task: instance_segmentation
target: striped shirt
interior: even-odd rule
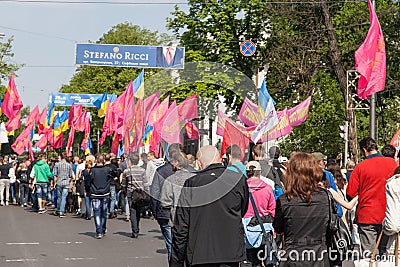
[[[65,186],[69,185],[71,177],[72,179],[73,177],[73,172],[71,164],[70,164],[65,161],[62,161],[55,164],[53,171],[54,176],[58,177],[57,178],[56,184],[60,186]]]
[[[138,166],[131,166],[124,170],[123,174],[122,175],[122,180],[121,185],[124,191],[127,192],[131,192],[135,190],[136,189],[141,189],[147,191],[145,192],[149,192],[149,187],[147,179],[145,170],[142,168]]]

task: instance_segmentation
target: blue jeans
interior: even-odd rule
[[[110,212],[114,212],[116,201],[116,192],[115,185],[110,185],[110,192],[111,196],[110,201]]]
[[[56,186],[57,192],[57,208],[60,214],[60,215],[65,214],[65,212],[66,200],[68,195],[69,185],[61,186],[62,185],[58,185]]]
[[[36,183],[35,187],[36,189],[36,195],[37,199],[47,200],[48,184],[46,183]]]
[[[170,221],[167,219],[157,219],[158,223],[160,226],[161,231],[164,238],[164,239],[168,253],[168,260],[170,260],[171,254],[172,239],[171,228],[168,223]]]
[[[84,196],[85,201],[85,205],[86,209],[85,214],[86,214],[86,218],[91,218],[91,210],[90,199],[87,195],[86,197],[86,192]]]
[[[20,183],[20,204],[22,205],[26,205],[28,200],[29,192],[29,184],[25,183]]]
[[[15,183],[10,183],[11,199],[13,202],[14,204],[17,200],[16,189],[16,183],[14,182]]]
[[[94,218],[96,230],[96,234],[104,234],[106,229],[106,225],[108,214],[108,210],[109,198],[92,198],[91,200],[94,213]]]

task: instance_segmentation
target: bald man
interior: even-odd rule
[[[192,266],[237,266],[246,258],[243,238],[244,232],[241,220],[247,210],[249,197],[247,184],[243,174],[228,170],[221,164],[218,149],[212,146],[206,146],[201,148],[197,154],[198,164],[201,170],[194,176],[185,181],[175,215],[175,221],[172,230],[172,252],[169,266],[175,267]]]

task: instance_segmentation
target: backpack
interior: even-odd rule
[[[400,175],[398,174],[392,177],[387,181],[386,186],[386,208],[385,217],[382,223],[383,231],[388,235],[392,235],[396,234],[400,232]]]
[[[20,180],[19,178],[20,183],[29,183],[29,178],[27,174],[27,170],[26,172],[22,172],[20,175]]]

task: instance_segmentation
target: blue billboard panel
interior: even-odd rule
[[[76,44],[76,51],[75,64],[80,65],[86,65],[118,67],[156,68],[179,69],[184,69],[184,64],[185,48],[181,47],[167,46],[142,46],[128,45],[100,44]]]
[[[54,105],[57,106],[72,106],[72,104],[78,105],[79,104],[83,106],[84,107],[94,107],[96,106],[92,103],[96,100],[101,97],[102,97],[102,94],[66,94],[59,93],[55,94],[50,94],[49,97],[49,101],[50,105],[54,100]],[[108,95],[108,99],[109,99],[113,96],[112,95]]]

